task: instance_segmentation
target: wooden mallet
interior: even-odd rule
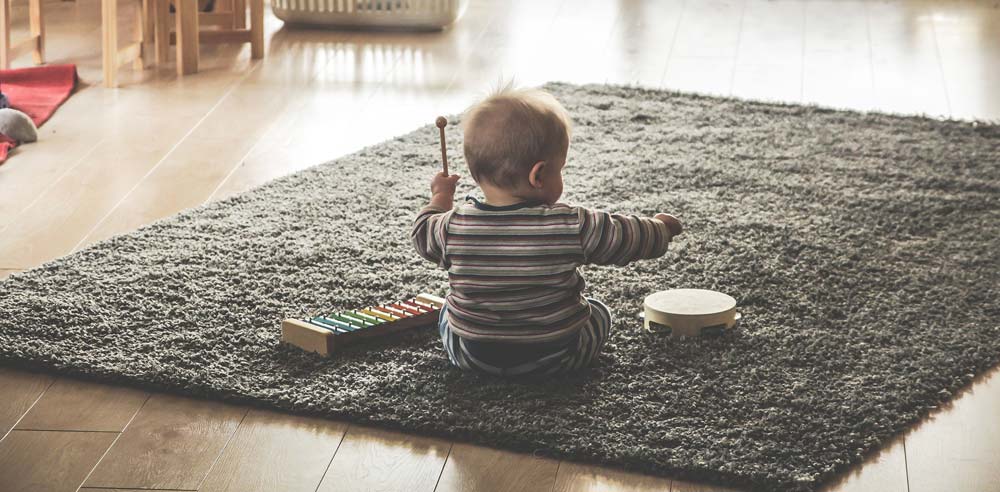
[[[443,171],[446,176],[449,175],[447,155],[446,145],[445,128],[449,122],[444,116],[439,116],[436,120],[436,125],[439,129],[440,133],[441,150],[443,166]]]

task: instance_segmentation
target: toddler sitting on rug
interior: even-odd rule
[[[585,281],[576,268],[583,264],[624,265],[635,260],[663,256],[672,237],[682,232],[682,225],[675,217],[661,213],[652,218],[621,215],[558,203],[563,190],[562,170],[566,163],[571,129],[567,112],[552,95],[538,89],[512,90],[508,86],[470,108],[463,119],[465,157],[472,177],[481,188],[484,200],[468,197],[466,203],[452,208],[458,175],[436,174],[431,183],[432,198],[415,219],[412,231],[413,244],[420,255],[448,270],[451,289],[440,315],[439,330],[450,361],[459,368],[504,376],[559,373],[585,367],[595,359],[609,336],[612,315],[602,302],[582,296]]]

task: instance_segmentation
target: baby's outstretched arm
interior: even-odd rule
[[[658,214],[653,218],[617,214],[580,208],[580,240],[583,251],[584,263],[625,265],[635,260],[656,258],[664,254],[673,236],[680,234],[683,228],[679,220],[669,214]]]
[[[663,213],[658,213],[653,218],[661,221],[665,223],[670,231],[672,236],[676,236],[682,234],[683,230],[682,224],[677,218],[672,215]]]
[[[432,196],[429,204],[420,211],[414,221],[411,233],[411,239],[415,249],[423,258],[438,264],[444,268],[448,268],[444,259],[444,224],[443,215],[452,209],[456,187],[460,176],[453,174],[448,176],[442,172],[436,174],[431,183]]]

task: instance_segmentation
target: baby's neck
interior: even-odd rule
[[[521,194],[511,192],[486,184],[480,184],[486,203],[495,206],[504,206],[517,204],[527,202],[535,198],[522,196]]]

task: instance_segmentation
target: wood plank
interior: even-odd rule
[[[453,447],[441,475],[436,492],[470,492],[474,491],[489,492],[550,492],[554,486],[559,463],[551,459],[535,457],[531,455],[498,450],[472,445],[455,443]]]
[[[240,426],[235,436],[200,487],[199,492],[264,492],[273,491],[296,492],[314,492],[322,479],[347,430],[347,424],[328,420],[301,417],[260,410],[251,410]]]
[[[343,88],[349,85],[356,89],[370,92],[388,75],[392,60],[380,59],[363,62],[353,50],[363,45],[364,34],[357,31],[337,31],[293,30],[285,29],[282,33],[274,35],[271,39],[267,63],[253,65],[256,69],[245,79],[244,83],[255,84],[273,91],[278,89],[283,95],[314,96],[322,93],[319,89]],[[339,61],[349,72],[329,66],[331,62]],[[331,50],[331,46],[340,46],[344,48]]]
[[[802,54],[804,43],[804,6],[803,2],[781,1],[748,0],[745,11],[738,49],[731,94],[736,97],[764,100],[787,101],[797,101],[801,99],[802,85]]]
[[[880,28],[868,30],[871,39],[873,79],[876,100],[880,108],[903,113],[923,112],[936,116],[949,116],[948,97],[941,71],[941,65],[933,18],[924,3],[916,3],[907,11],[902,11],[892,2],[865,2],[869,19],[879,19]]]
[[[153,394],[86,481],[85,486],[92,487],[196,490],[235,432],[247,409],[221,403],[197,400],[162,394]]]
[[[307,103],[298,107],[296,111],[284,112],[269,131],[260,138],[268,144],[258,146],[248,154],[219,185],[207,201],[224,198],[249,189],[273,179],[335,158],[377,141],[380,135],[373,135],[367,122],[358,122],[357,118],[364,118],[366,105],[373,99],[371,91],[349,90],[326,91],[321,95],[313,95],[307,99]],[[322,132],[316,127],[324,111],[328,115],[324,120]],[[269,56],[267,65],[275,62],[276,56]],[[381,106],[372,112],[381,113]],[[391,105],[380,99],[381,104]]]
[[[674,480],[671,484],[671,492],[740,492],[740,490],[738,489],[721,486],[678,480]]]
[[[650,87],[660,87],[667,67],[668,60],[682,17],[683,3],[677,0],[646,3],[622,10],[621,17],[612,35],[607,52],[610,71],[607,76],[609,83],[634,84]],[[648,46],[661,46],[658,50],[644,49]]]
[[[690,58],[718,58],[734,61],[741,38],[742,24],[746,2],[741,0],[721,0],[716,2],[685,2],[682,21],[680,22],[672,50],[670,54],[672,63],[673,57]]]
[[[1000,91],[985,89],[1000,86],[1000,43],[995,42],[1000,34],[1000,10],[987,2],[956,1],[952,2],[924,2],[926,19],[933,21],[936,47],[939,57],[941,77],[946,88],[951,116],[959,118],[973,118],[991,120],[1000,119]]]
[[[738,65],[793,65],[801,71],[801,60],[804,43],[804,27],[805,6],[803,2],[787,1],[747,0],[745,7],[736,58]]]
[[[556,481],[553,492],[665,492],[670,490],[671,482],[669,478],[657,477],[602,467],[585,465],[563,461],[559,465]]]
[[[210,114],[206,115],[182,140],[183,144],[171,149],[148,175],[142,178],[121,200],[81,241],[81,246],[118,234],[124,233],[187,208],[202,204],[234,169],[239,166],[254,147],[268,145],[264,137],[285,112],[293,112],[305,102],[294,94],[282,98],[273,98],[269,92],[257,86],[239,85],[227,94]],[[165,187],[171,189],[170,200],[162,200]]]
[[[20,430],[60,430],[121,432],[150,395],[143,391],[65,378],[60,378],[53,383],[39,400],[15,427]]]
[[[8,368],[0,368],[0,395],[4,395],[0,400],[0,440],[7,434],[41,396],[54,380],[52,376],[27,372]]]
[[[193,93],[169,88],[156,91],[130,91],[120,97],[132,103],[116,107],[134,109],[131,115],[119,114],[115,111],[100,109],[101,97],[91,102],[96,106],[90,114],[90,124],[116,137],[104,141],[49,186],[45,187],[28,208],[21,210],[0,236],[0,257],[16,266],[33,266],[71,252],[105,215],[111,212],[139,181],[166,158],[198,121],[202,120],[231,86],[233,74],[206,74],[189,82],[190,89],[198,88]],[[161,115],[146,114],[150,107],[159,106],[151,100],[164,98],[175,100],[176,105],[159,108]],[[83,120],[75,120],[74,125],[65,125],[66,132],[82,124]],[[19,168],[16,172],[30,175],[34,170]],[[38,189],[40,184],[36,183],[29,188]],[[85,207],[74,204],[87,203]],[[0,170],[11,166],[5,164]],[[48,145],[42,142],[33,145]]]
[[[910,492],[953,491],[977,491],[996,490],[1000,480],[1000,396],[1000,366],[980,378],[956,400],[920,425],[906,437],[906,453]]]
[[[33,266],[69,253],[103,215],[115,206],[120,198],[140,180],[146,168],[155,166],[177,140],[173,140],[171,132],[164,129],[162,141],[139,141],[127,136],[125,140],[109,142],[101,146],[102,151],[92,153],[43,193],[44,198],[39,200],[29,209],[22,211],[0,237],[0,255],[17,265]],[[132,131],[121,131],[119,135],[131,134],[137,136],[142,130]],[[73,206],[83,200],[89,204],[85,207]],[[142,126],[139,121],[132,124]]]
[[[400,491],[415,492],[432,491],[444,465],[450,446],[446,441],[357,426],[352,426],[347,433],[320,485],[318,492],[351,492],[359,490],[380,491]]]
[[[871,457],[822,489],[827,492],[861,492],[870,491],[891,492],[908,492],[905,448],[903,439],[899,439]]]
[[[4,492],[27,491],[75,491],[118,435],[114,433],[70,432],[48,431],[40,432],[14,430],[0,444],[0,483]]]
[[[790,102],[796,103],[801,100],[802,85],[800,76],[802,69],[799,63],[791,63],[782,65],[776,64],[737,64],[734,70],[732,86],[730,96],[739,98],[768,101]]]
[[[231,172],[242,164],[250,151],[258,146],[265,147],[273,145],[263,138],[271,129],[280,134],[284,115],[295,114],[309,99],[300,95],[300,91],[291,91],[286,97],[274,98],[272,90],[240,80],[217,101],[214,107],[191,127],[181,139],[181,143],[172,147],[152,169],[128,190],[105,216],[99,219],[78,243],[77,248],[114,235],[126,232],[184,209],[202,204]],[[194,79],[199,81],[213,75],[207,72]],[[163,199],[164,190],[170,190],[170,199]],[[281,61],[281,56],[271,58],[268,62]]]
[[[124,101],[117,99],[115,103],[110,103],[99,86],[79,89],[57,112],[57,116],[47,122],[39,132],[40,140],[25,149],[30,151],[11,156],[11,165],[0,166],[0,181],[4,182],[5,193],[0,194],[0,237],[6,237],[5,230],[10,223],[14,222],[19,214],[35,205],[49,188],[75,169],[78,164],[88,157],[114,129],[105,123],[109,119],[105,112],[116,113],[123,108]],[[84,114],[93,115],[88,125],[81,125],[77,118]],[[0,255],[4,263],[14,261],[4,255]],[[21,266],[7,263],[0,267]]]
[[[427,124],[429,115],[462,111],[478,94],[457,91],[413,94],[411,89],[387,86],[374,93],[351,88],[314,94],[305,105],[282,116],[285,120],[277,124],[261,139],[269,145],[256,147],[214,193],[212,199],[219,199],[264,183],[271,179],[322,163],[379,142],[387,135],[402,134],[420,125]],[[272,64],[277,57],[269,56],[267,65]]]
[[[735,72],[735,61],[729,58],[685,57],[673,56],[669,63],[663,79],[663,86],[669,89],[725,96],[731,94],[733,76]]]
[[[858,0],[811,1],[805,4],[805,19],[802,82],[803,101],[841,108],[868,110],[874,107],[874,88],[871,55],[872,51],[868,16],[865,10],[865,2]]]

